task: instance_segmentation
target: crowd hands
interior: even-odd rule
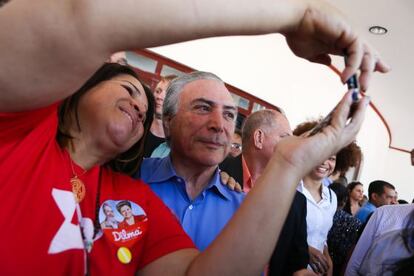
[[[22,249],[33,240],[22,232],[24,227],[2,221],[3,231],[22,237],[18,244],[5,239],[2,257],[6,264],[2,269],[7,274],[49,271],[54,274],[90,274],[189,275],[258,275],[265,270],[271,275],[332,275],[335,268],[329,253],[327,236],[339,203],[334,193],[322,183],[333,171],[341,150],[351,145],[362,123],[370,99],[364,96],[349,121],[352,91],[348,91],[336,108],[329,124],[314,136],[293,135],[286,117],[279,111],[258,111],[247,118],[241,137],[243,159],[239,169],[249,171],[249,177],[238,181],[243,193],[224,188],[220,176],[231,188],[239,185],[232,179],[220,174],[219,164],[227,157],[235,128],[236,108],[223,82],[212,73],[198,72],[164,80],[164,87],[153,94],[127,65],[102,62],[114,51],[155,46],[211,36],[280,33],[285,36],[289,46],[296,55],[313,62],[330,64],[329,54],[348,55],[348,62],[341,74],[342,82],[358,72],[362,90],[367,90],[373,71],[386,72],[390,70],[372,47],[362,40],[339,11],[325,1],[264,1],[254,3],[196,1],[191,8],[182,3],[136,1],[102,5],[91,1],[70,1],[64,4],[56,1],[9,1],[0,8],[2,28],[0,83],[2,87],[0,100],[1,156],[1,174],[5,191],[1,198],[4,205],[13,206],[11,199],[32,197],[37,206],[30,214],[21,210],[18,215],[26,222],[33,220],[32,236],[39,238],[31,251]],[[143,159],[148,137],[152,134],[166,140],[171,150],[167,157]],[[321,229],[313,223],[320,214],[328,223]],[[184,220],[190,210],[208,217],[194,216],[190,224]],[[173,213],[191,240],[187,236],[170,213],[152,192],[156,194]],[[15,257],[20,252],[25,266],[17,266]],[[127,174],[148,183],[152,193],[138,180],[134,182]],[[62,200],[68,192],[75,194],[74,201]],[[44,218],[46,208],[54,215]],[[139,9],[144,16],[136,17],[135,11]],[[171,196],[184,192],[182,199]],[[181,12],[168,12],[171,7]],[[23,16],[30,10],[31,17]],[[34,190],[25,187],[41,187]]]

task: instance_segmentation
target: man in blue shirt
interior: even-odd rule
[[[200,250],[204,250],[215,238],[230,219],[241,203],[245,194],[232,191],[223,185],[220,180],[218,165],[229,154],[232,135],[235,130],[235,121],[237,113],[237,109],[229,92],[222,81],[216,76],[210,73],[200,72],[195,72],[180,77],[172,81],[167,91],[163,109],[163,122],[166,138],[171,148],[170,155],[164,158],[150,158],[143,161],[140,178],[149,184],[153,190],[173,212],[181,223],[184,229]]]
[[[395,195],[395,187],[391,184],[385,181],[377,180],[370,183],[368,191],[369,201],[364,205],[360,208],[356,215],[356,219],[357,218],[364,224],[366,223],[373,212],[379,207],[385,205],[390,205]]]

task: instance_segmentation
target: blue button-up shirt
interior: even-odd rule
[[[374,205],[368,201],[361,207],[355,216],[356,216],[356,218],[360,220],[363,224],[367,222],[369,215],[375,211],[376,209],[375,205]]]
[[[232,191],[222,184],[220,179],[219,170],[215,171],[206,188],[192,201],[187,194],[184,179],[177,175],[171,161],[170,156],[163,158],[149,158],[144,160],[141,166],[141,173],[140,178],[145,182],[149,184],[151,188],[163,201],[172,211],[180,222],[183,228],[192,239],[199,250],[204,250],[216,237],[221,231],[241,204],[246,194]]]

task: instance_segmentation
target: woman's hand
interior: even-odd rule
[[[324,254],[315,248],[310,246],[309,247],[309,257],[310,255],[309,263],[314,272],[323,275],[327,273],[330,267],[329,268],[329,263]]]
[[[339,55],[343,55],[345,50],[348,55],[348,61],[346,67],[341,74],[341,78],[344,83],[347,80],[360,69],[361,73],[359,79],[362,90],[367,90],[372,73],[376,71],[385,73],[389,71],[389,67],[383,62],[378,54],[369,44],[364,41],[354,32],[352,27],[347,21],[342,13],[334,7],[324,1],[314,1],[312,0],[308,2],[300,21],[296,24],[291,25],[287,30],[282,32],[285,36],[288,44],[294,54],[313,62],[330,65],[331,61],[329,54]]]
[[[286,167],[286,169],[294,171],[301,177],[307,174],[311,169],[320,164],[331,156],[335,154],[341,149],[351,143],[354,139],[362,124],[367,106],[370,100],[366,97],[360,100],[354,114],[349,121],[348,118],[352,101],[352,93],[348,92],[343,98],[334,111],[329,124],[318,133],[310,137],[300,137],[292,136],[281,140],[277,145],[272,159],[275,158],[274,161]]]

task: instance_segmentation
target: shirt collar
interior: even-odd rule
[[[329,189],[330,189],[330,188],[324,185],[322,185],[322,196],[323,200],[327,200],[329,201],[331,197],[331,193]]]
[[[156,168],[148,179],[148,182],[153,183],[158,183],[167,181],[171,179],[177,178],[181,178],[176,172],[172,163],[171,156],[169,155],[163,158],[160,162],[159,166]],[[205,190],[203,192],[209,189],[211,189],[229,201],[231,198],[231,190],[224,185],[221,180],[218,167],[217,167]]]
[[[213,190],[226,199],[229,200],[231,199],[231,195],[230,193],[232,192],[226,185],[222,183],[220,175],[220,171],[218,167],[217,167],[212,178],[211,178],[206,190],[208,189],[212,189]]]
[[[250,171],[249,170],[248,166],[243,156],[242,157],[242,163],[243,181],[243,189],[246,193],[250,191],[252,189],[253,185],[253,184]]]
[[[170,155],[167,156],[162,159],[161,159],[160,163],[157,168],[153,171],[149,178],[147,182],[153,183],[154,182],[163,182],[168,180],[176,176],[177,176],[176,172],[172,164]]]
[[[322,202],[329,201],[329,203],[331,199],[330,199],[332,195],[331,194],[329,191],[329,188],[323,185],[322,186],[322,191],[321,195],[322,199],[321,201],[317,203],[312,196],[308,190],[304,185],[304,184],[303,180],[301,180],[297,188],[298,191],[305,195],[305,197],[306,197],[311,200],[317,204],[321,204]]]
[[[366,204],[368,208],[372,209],[376,209],[376,206],[372,203],[369,201],[367,201]]]

